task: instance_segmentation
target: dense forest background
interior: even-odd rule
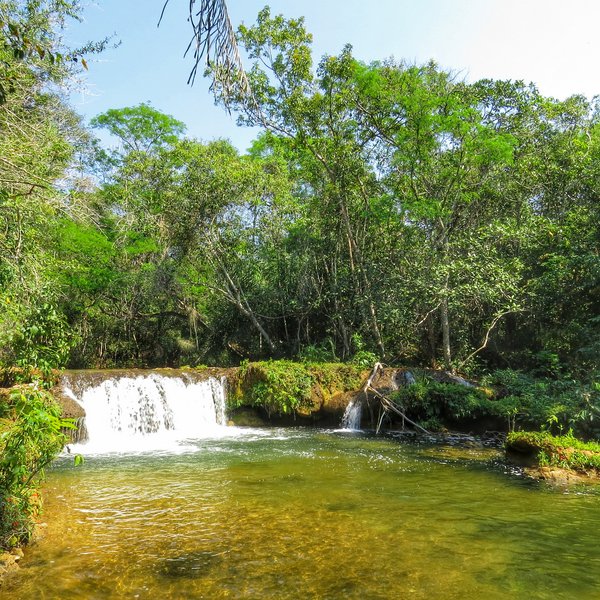
[[[114,108],[85,125],[65,100],[66,89],[90,53],[100,51],[105,41],[76,50],[61,46],[61,21],[78,16],[77,2],[2,1],[0,12],[0,363],[42,368],[235,364],[246,358],[284,357],[316,360],[381,359],[389,364],[436,365],[468,374],[508,368],[527,369],[540,376],[594,381],[600,374],[600,103],[576,95],[562,102],[541,96],[534,86],[523,82],[483,80],[469,84],[434,64],[416,65],[386,60],[366,65],[353,57],[351,46],[314,64],[310,37],[301,20],[286,20],[262,10],[254,27],[239,27],[239,44],[248,53],[247,75],[252,94],[222,95],[217,83],[216,98],[239,117],[239,123],[263,128],[249,152],[243,155],[224,139],[205,143],[186,137],[184,124],[148,105]],[[106,129],[118,143],[110,151],[100,145],[93,132]]]

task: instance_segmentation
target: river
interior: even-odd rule
[[[43,538],[28,549],[19,574],[0,593],[1,598],[37,599],[198,598],[276,598],[363,599],[598,598],[600,579],[600,496],[591,488],[560,489],[528,480],[503,462],[500,450],[401,441],[354,432],[299,429],[241,429],[223,427],[207,436],[182,441],[166,450],[94,453],[87,457],[83,466],[74,467],[72,457],[63,456],[48,473]]]

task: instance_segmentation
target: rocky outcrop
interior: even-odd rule
[[[536,466],[532,467],[524,467],[525,474],[532,478],[547,482],[559,486],[565,486],[581,484],[600,484],[600,474],[597,470],[581,471],[573,471],[575,470],[551,466]]]
[[[256,404],[253,399],[252,386],[265,381],[265,371],[271,363],[252,363],[246,368],[214,368],[210,367],[175,369],[166,368],[149,370],[139,369],[73,370],[63,372],[59,382],[53,389],[53,393],[63,410],[63,416],[80,421],[85,415],[85,411],[77,401],[87,389],[98,386],[107,380],[125,377],[146,377],[152,374],[186,379],[196,382],[214,378],[226,377],[234,400],[230,405],[238,408],[230,410],[229,418],[235,424],[248,422],[249,414],[239,412],[241,407],[252,408],[256,418],[249,419],[254,422],[300,423],[338,426],[347,407],[351,403],[362,402],[369,406],[375,397],[372,392],[365,393],[362,389],[370,371],[359,372],[352,365],[332,364],[305,365],[306,371],[313,382],[309,395],[311,400],[302,403],[295,411],[284,414]],[[415,377],[412,370],[404,368],[385,368],[380,370],[371,387],[380,394],[388,396],[401,387],[415,383]],[[459,383],[456,377],[443,371],[419,370],[419,374],[424,374],[440,382],[472,384],[462,379]]]

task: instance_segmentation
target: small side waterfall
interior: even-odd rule
[[[157,373],[132,376],[112,376],[88,386],[82,385],[70,385],[67,379],[63,384],[63,393],[78,402],[84,409],[86,414],[82,432],[87,439],[80,435],[82,451],[115,451],[144,449],[148,447],[168,447],[184,440],[216,435],[226,422],[225,409],[225,378],[210,377],[200,381],[184,376],[167,376]]]
[[[360,399],[353,399],[346,408],[343,416],[341,426],[343,429],[358,430],[360,429],[362,410],[362,403]]]

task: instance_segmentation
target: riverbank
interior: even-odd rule
[[[508,434],[506,442],[506,448],[507,456],[523,466],[526,473],[534,478],[561,484],[600,483],[600,444],[593,442],[585,442],[574,437],[572,433],[559,436],[554,436],[547,432],[513,432]]]

